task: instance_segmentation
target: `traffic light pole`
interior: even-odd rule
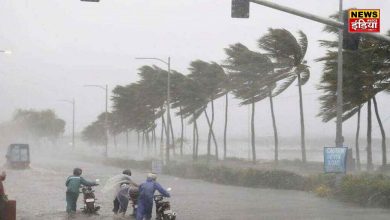
[[[335,141],[336,147],[342,147],[344,142],[342,132],[342,125],[343,103],[343,53],[342,55],[343,49],[343,28],[339,28],[338,38],[339,42],[338,43],[338,62],[337,83],[337,95],[336,124],[336,139]],[[343,6],[342,1],[344,0],[339,0],[339,19],[342,23],[344,14],[343,10]]]

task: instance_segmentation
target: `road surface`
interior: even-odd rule
[[[390,211],[382,209],[363,208],[327,199],[319,198],[310,193],[290,190],[281,190],[261,189],[227,186],[209,183],[199,180],[183,179],[169,176],[159,175],[158,180],[162,186],[173,188],[171,202],[173,210],[177,212],[179,220],[225,220],[294,219],[320,220],[325,219],[349,219],[353,220],[364,219],[389,219]],[[110,177],[122,172],[119,168],[90,163],[54,158],[45,158],[39,159],[35,158],[30,170],[8,170],[8,176],[5,184],[6,192],[11,199],[17,199],[17,220],[50,220],[65,219],[65,179],[71,174],[73,167],[81,167],[84,171],[83,176],[87,179],[100,179],[102,184]],[[86,217],[78,212],[76,219],[113,219],[111,211],[112,207],[112,197],[102,194],[100,185],[95,193],[102,207],[101,216]],[[133,170],[134,180],[139,183],[145,179],[145,173]],[[81,207],[81,199],[77,208]]]

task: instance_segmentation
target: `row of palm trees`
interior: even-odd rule
[[[207,145],[207,158],[210,159],[213,151],[215,159],[221,158],[214,130],[215,121],[214,112],[214,100],[221,98],[225,98],[225,114],[223,144],[223,159],[227,157],[228,102],[230,94],[240,100],[240,105],[249,105],[251,109],[251,141],[252,161],[256,163],[255,118],[256,103],[269,98],[274,135],[275,152],[274,161],[278,162],[278,133],[273,98],[279,95],[296,82],[298,86],[300,116],[302,161],[306,163],[305,129],[302,90],[302,86],[310,79],[310,71],[305,58],[308,45],[307,36],[300,30],[296,37],[290,32],[284,29],[269,29],[267,33],[257,40],[258,50],[252,50],[240,43],[233,44],[224,49],[226,54],[226,59],[220,63],[197,60],[191,62],[186,75],[176,71],[170,71],[171,83],[171,101],[170,105],[175,111],[176,116],[180,117],[181,127],[180,138],[170,146],[166,146],[167,156],[172,150],[175,155],[178,149],[183,156],[183,135],[185,118],[192,127],[192,156],[195,161],[199,156],[199,142],[198,121],[203,114],[208,126]],[[113,135],[123,132],[136,131],[140,140],[149,148],[157,146],[156,124],[160,124],[160,146],[163,146],[165,136],[171,135],[175,140],[172,126],[167,126],[170,121],[166,119],[166,86],[168,72],[156,66],[144,66],[138,69],[140,80],[134,83],[124,86],[118,86],[112,91],[113,110],[110,117],[110,130]],[[358,140],[360,127],[360,110],[365,103],[368,107],[367,152],[368,169],[372,169],[371,136],[371,102],[373,102],[382,136],[382,164],[387,164],[385,134],[379,115],[375,96],[381,91],[390,91],[390,62],[389,58],[390,48],[389,44],[362,37],[358,51],[344,51],[344,116],[345,121],[358,113],[358,121],[356,141],[356,154],[358,169],[360,165],[359,146]],[[323,40],[320,45],[328,48],[327,54],[315,61],[324,62],[324,69],[319,88],[324,94],[320,97],[321,107],[319,115],[326,122],[330,121],[336,117],[337,41]],[[326,26],[325,30],[332,33],[337,33],[337,29]],[[104,124],[95,122],[96,126]]]
[[[227,158],[228,103],[230,94],[240,100],[240,105],[251,105],[251,134],[252,160],[256,163],[255,122],[255,103],[269,98],[275,143],[275,161],[278,161],[278,136],[276,119],[274,111],[273,98],[282,93],[297,80],[300,103],[302,161],[306,163],[306,158],[302,92],[302,86],[309,80],[310,72],[304,59],[308,45],[306,35],[300,31],[297,38],[291,33],[284,29],[269,29],[267,33],[258,40],[258,50],[252,50],[240,43],[229,45],[225,50],[227,57],[221,64],[199,60],[192,61],[188,69],[189,73],[185,75],[176,71],[170,71],[171,83],[171,106],[175,111],[181,122],[181,136],[178,143],[181,156],[183,152],[183,135],[184,119],[188,119],[189,124],[193,126],[192,150],[193,160],[199,159],[199,143],[198,120],[203,114],[208,125],[207,148],[207,158],[210,159],[213,153],[217,161],[220,153],[217,140],[214,130],[215,119],[214,114],[214,103],[216,99],[225,97],[225,119],[223,147],[223,158]],[[167,121],[165,116],[166,108],[166,92],[167,71],[155,66],[143,66],[138,69],[140,80],[129,85],[116,87],[113,91],[112,102],[113,100],[112,125],[116,128],[114,133],[127,132],[134,129],[145,142],[148,147],[156,146],[157,139],[156,135],[157,121],[161,120],[160,144],[162,145],[164,136],[171,135],[174,140],[174,134],[172,126],[167,126]],[[174,143],[166,148],[168,155],[171,149],[175,155],[177,148]],[[88,130],[94,130],[91,124]],[[84,134],[89,133],[85,129]],[[96,127],[100,124],[95,122]]]

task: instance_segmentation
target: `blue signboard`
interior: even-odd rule
[[[348,147],[324,147],[324,172],[327,173],[345,173],[346,171],[347,148]]]

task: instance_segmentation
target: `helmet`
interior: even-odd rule
[[[153,173],[148,173],[147,178],[148,179],[150,179],[154,181],[157,179],[157,175]]]
[[[132,175],[131,170],[127,169],[123,171],[122,174],[130,176]]]
[[[74,168],[73,173],[75,176],[80,176],[82,173],[82,169],[80,168]]]

